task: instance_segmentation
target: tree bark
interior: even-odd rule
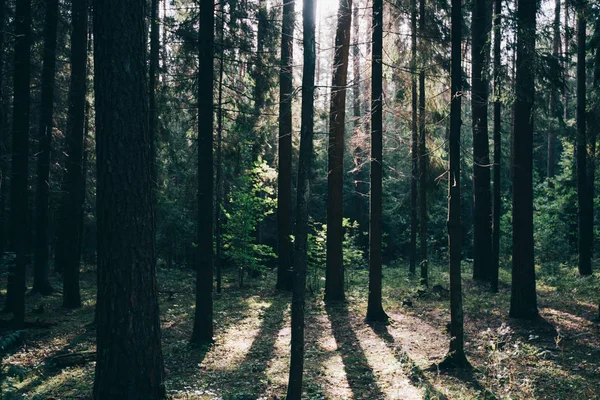
[[[338,21],[336,34],[332,76],[332,90],[330,110],[329,144],[328,155],[328,190],[327,213],[327,236],[325,301],[344,301],[343,231],[342,223],[343,215],[343,172],[346,96],[347,77],[351,27],[352,9],[352,0],[340,0],[338,12]]]
[[[502,154],[501,138],[502,134],[502,121],[501,112],[502,108],[501,95],[501,89],[502,85],[501,76],[501,29],[502,0],[494,0],[494,16],[493,20],[494,40],[494,67],[493,71],[494,87],[494,97],[493,116],[494,120],[493,135],[494,148],[493,191],[492,253],[491,271],[490,280],[492,293],[496,293],[498,289],[499,262],[500,252],[500,236],[501,232],[500,219],[502,210],[501,197],[501,176]]]
[[[474,210],[473,227],[473,279],[489,281],[491,272],[491,236],[492,232],[491,209],[490,166],[488,129],[489,73],[489,60],[490,52],[489,39],[491,16],[491,2],[487,0],[475,0],[473,4],[472,19],[472,119],[473,141],[473,206]]]
[[[279,131],[279,158],[278,195],[278,241],[279,245],[278,258],[278,270],[276,288],[282,290],[292,290],[292,260],[293,246],[290,236],[292,232],[292,156],[293,152],[292,139],[293,132],[292,117],[293,74],[293,40],[295,20],[295,0],[283,0],[283,14],[281,48]]]
[[[97,360],[93,393],[93,399],[163,399],[165,395],[163,359],[161,349],[155,250],[155,232],[151,174],[152,162],[148,112],[146,0],[94,0],[94,46],[96,122],[98,263],[98,290],[96,310],[97,336]]]
[[[158,138],[159,120],[159,110],[157,104],[157,88],[160,51],[158,11],[159,5],[159,0],[151,0],[150,21],[150,56],[148,80],[149,84],[149,128],[152,160],[151,177],[153,185],[153,192],[154,210],[157,206],[157,196],[158,186],[156,148]]]
[[[516,99],[514,107],[513,158],[512,166],[513,184],[513,231],[512,278],[510,316],[516,318],[531,319],[538,315],[536,295],[533,232],[533,165],[532,161],[533,141],[533,110],[535,90],[534,86],[535,78],[534,74],[537,1],[520,1],[517,6],[517,41],[516,64]]]
[[[556,148],[557,132],[553,129],[551,129],[548,134],[547,161],[547,178],[551,179],[555,176],[556,158]],[[553,23],[553,43],[552,56],[557,60],[559,59],[560,43],[561,42],[560,35],[560,20],[561,0],[555,0],[555,15]],[[562,114],[558,107],[558,90],[553,87],[550,96],[550,111],[552,116],[560,120],[562,118]]]
[[[41,101],[38,138],[37,161],[37,177],[35,205],[35,226],[34,280],[32,291],[44,295],[49,295],[53,291],[48,278],[48,260],[49,256],[48,235],[48,216],[50,159],[53,123],[54,89],[55,80],[58,13],[58,0],[47,0],[46,5],[46,12],[44,26],[44,45],[41,90]]]
[[[313,154],[314,116],[315,68],[316,53],[315,48],[315,0],[304,0],[303,11],[303,32],[304,54],[302,86],[301,127],[300,151],[298,165],[297,209],[295,233],[294,270],[291,312],[291,354],[289,380],[286,399],[291,400],[300,400],[302,396],[302,390],[304,355],[304,320],[308,229],[308,208],[310,196],[310,178]]]
[[[213,166],[213,107],[214,91],[213,87],[214,29],[215,24],[214,11],[214,0],[200,0],[200,24],[198,92],[198,101],[199,105],[198,116],[198,226],[196,296],[196,303],[194,323],[191,342],[198,344],[206,344],[213,342],[213,215],[213,193],[214,189]]]
[[[30,0],[18,0],[16,4],[15,17],[15,33],[14,74],[13,83],[14,89],[13,106],[12,145],[10,201],[10,226],[9,249],[16,254],[14,270],[9,273],[5,309],[14,313],[14,327],[18,329],[24,327],[25,311],[26,271],[27,259],[26,251],[27,247],[28,183],[29,129],[30,104],[31,4]]]
[[[463,309],[461,279],[461,226],[460,211],[461,207],[460,162],[461,105],[462,91],[461,36],[462,17],[461,8],[461,0],[452,0],[451,17],[451,108],[450,121],[448,177],[449,191],[447,228],[448,226],[448,235],[450,279],[450,306],[451,316],[449,353],[441,363],[439,368],[461,368],[470,366],[464,351]]]
[[[85,195],[85,176],[83,166],[83,159],[85,128],[85,116],[87,85],[88,4],[86,0],[78,0],[72,2],[72,20],[73,30],[71,36],[71,80],[69,98],[68,126],[66,135],[67,153],[65,184],[66,193],[63,202],[63,209],[65,213],[63,220],[64,228],[60,230],[64,235],[62,241],[64,246],[63,285],[63,306],[67,308],[81,308],[81,300],[79,280],[81,245],[83,207]]]
[[[222,163],[223,121],[223,89],[224,67],[224,36],[225,0],[219,0],[219,7],[221,14],[217,24],[217,29],[219,33],[219,66],[218,89],[217,129],[216,164],[217,165],[216,176],[215,211],[215,243],[216,285],[216,289],[217,293],[221,293],[222,289],[222,212],[221,207],[223,195],[223,190],[222,173],[223,167]]]
[[[416,271],[416,250],[418,221],[418,190],[418,164],[419,160],[418,141],[418,104],[417,81],[417,11],[416,0],[411,0],[411,96],[411,109],[412,113],[411,126],[411,225],[409,257],[409,272],[413,275]]]
[[[4,253],[6,242],[6,225],[5,200],[7,183],[6,170],[6,162],[4,161],[8,153],[6,133],[6,120],[4,90],[4,50],[5,46],[6,10],[7,5],[5,0],[0,0],[0,254]]]
[[[427,201],[426,197],[427,193],[427,173],[428,157],[426,145],[426,115],[425,106],[426,102],[425,83],[425,62],[422,60],[419,76],[419,141],[418,145],[419,151],[419,218],[419,235],[420,249],[419,253],[420,263],[420,281],[422,285],[428,286],[428,266],[427,243]],[[419,35],[421,36],[419,43],[422,59],[424,59],[425,47],[426,43],[424,39],[425,33],[425,0],[420,0],[419,13]]]
[[[577,102],[577,112],[576,117],[577,121],[576,150],[577,180],[578,214],[578,268],[581,275],[591,275],[592,271],[591,260],[591,248],[593,229],[593,214],[592,210],[593,203],[588,201],[591,192],[588,186],[587,170],[586,115],[586,73],[585,62],[586,52],[585,48],[586,44],[586,24],[585,5],[581,4],[578,8],[577,23]]]
[[[369,245],[369,286],[368,305],[366,317],[367,322],[388,322],[388,317],[382,306],[382,176],[382,148],[383,140],[382,107],[383,103],[382,82],[383,27],[383,0],[373,0],[372,17],[372,56],[371,103],[371,163],[370,220]]]

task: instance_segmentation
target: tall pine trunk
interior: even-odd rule
[[[474,0],[472,4],[472,100],[473,158],[473,206],[474,210],[473,227],[473,279],[478,280],[490,280],[490,275],[492,250],[491,245],[492,223],[491,218],[492,212],[490,180],[490,166],[488,128],[489,74],[489,59],[490,53],[489,38],[491,17],[490,0]]]
[[[0,256],[4,253],[5,247],[6,233],[5,197],[7,184],[6,173],[6,164],[5,160],[8,152],[6,136],[7,132],[6,127],[5,100],[4,95],[4,63],[5,41],[6,17],[6,0],[0,0]]]
[[[160,41],[159,40],[159,18],[158,14],[159,0],[151,0],[150,7],[150,56],[148,80],[149,116],[149,130],[152,160],[151,177],[153,185],[153,195],[154,207],[156,210],[157,204],[157,196],[158,186],[156,150],[158,137],[159,121],[159,110],[157,104],[157,86],[158,78]]]
[[[4,310],[13,312],[15,328],[23,328],[25,316],[26,271],[27,259],[26,251],[27,245],[28,183],[29,129],[30,103],[30,79],[31,5],[30,0],[18,0],[16,4],[15,17],[15,31],[14,74],[13,84],[14,88],[13,105],[12,144],[10,203],[10,225],[9,250],[15,252],[16,256],[15,264],[8,278],[7,297]]]
[[[352,10],[352,0],[340,0],[338,12],[338,21],[336,34],[332,76],[332,89],[330,109],[329,143],[328,156],[328,189],[327,212],[327,239],[325,301],[340,301],[344,299],[343,232],[343,171],[345,124],[346,92]]]
[[[165,397],[164,368],[161,349],[155,247],[155,232],[151,172],[152,156],[148,105],[146,0],[95,0],[94,5],[94,46],[96,121],[98,264],[98,289],[96,311],[97,335],[97,359],[93,395],[93,399],[161,399]]]
[[[555,129],[551,129],[548,134],[547,159],[547,178],[551,179],[555,176],[556,158],[557,133]],[[555,14],[553,24],[553,41],[552,56],[557,60],[559,59],[560,45],[561,40],[560,37],[560,20],[561,0],[555,0]],[[553,87],[550,94],[550,111],[552,116],[560,120],[562,119],[562,115],[561,111],[558,107],[558,88]]]
[[[49,257],[48,234],[48,216],[50,159],[53,123],[54,89],[56,65],[57,30],[58,20],[58,0],[47,0],[46,5],[46,11],[44,27],[44,46],[41,91],[41,102],[38,137],[37,160],[37,176],[35,206],[35,223],[34,270],[33,292],[45,295],[51,294],[52,290],[48,277],[48,261]]]
[[[516,318],[532,319],[538,315],[536,295],[536,287],[534,257],[533,228],[533,165],[532,161],[533,143],[533,110],[535,90],[534,86],[535,78],[535,47],[537,0],[535,1],[519,1],[517,7],[516,93],[516,99],[514,107],[513,157],[512,164],[513,188],[513,203],[512,276],[510,316]]]
[[[302,396],[302,388],[304,357],[304,328],[306,271],[307,257],[308,225],[308,210],[310,195],[310,181],[313,153],[314,116],[315,68],[316,55],[315,46],[315,2],[311,0],[304,0],[303,11],[303,34],[304,52],[302,86],[301,127],[300,149],[298,167],[297,209],[295,232],[295,247],[293,265],[294,270],[291,313],[291,350],[290,369],[287,396],[287,400],[300,400]]]
[[[222,286],[222,211],[221,207],[223,194],[222,170],[223,172],[222,155],[223,133],[223,90],[224,68],[224,36],[225,0],[219,0],[219,7],[221,16],[217,24],[217,29],[219,33],[219,65],[218,88],[217,128],[216,164],[217,168],[216,173],[215,214],[215,246],[216,282],[216,292],[221,294]]]
[[[278,149],[279,155],[278,194],[277,212],[278,220],[278,270],[276,287],[281,290],[290,290],[292,286],[292,260],[293,246],[290,236],[292,232],[292,136],[293,132],[292,119],[293,74],[293,40],[295,20],[295,0],[283,0],[283,14],[281,48],[279,131]]]
[[[200,0],[200,26],[198,88],[198,219],[198,226],[196,294],[196,304],[193,329],[191,341],[198,344],[212,343],[213,339],[213,217],[213,196],[214,192],[213,163],[213,102],[214,96],[213,87],[214,29],[215,25],[214,8],[214,0]]]
[[[419,165],[418,173],[419,175],[419,184],[418,188],[419,198],[419,239],[420,247],[419,251],[420,265],[420,283],[426,286],[428,285],[428,266],[427,243],[427,173],[428,157],[426,143],[426,114],[425,107],[426,103],[425,72],[425,61],[421,62],[419,77],[419,134],[418,143]],[[420,0],[419,13],[419,33],[420,37],[419,44],[422,59],[424,59],[425,48],[426,44],[425,38],[425,0]]]
[[[80,259],[80,249],[82,230],[81,222],[83,213],[85,186],[85,177],[83,165],[84,138],[86,133],[85,124],[87,66],[88,12],[87,0],[78,0],[72,2],[72,20],[73,30],[71,36],[71,81],[69,99],[68,127],[66,136],[67,154],[65,185],[66,192],[64,197],[63,208],[65,212],[63,220],[64,227],[60,231],[64,236],[62,240],[64,248],[63,283],[63,306],[67,308],[76,308],[81,307],[81,299],[79,281]]]
[[[410,261],[409,270],[412,275],[416,272],[416,249],[418,222],[418,203],[417,205],[418,197],[418,163],[419,159],[418,154],[418,103],[417,80],[417,11],[416,0],[411,0],[411,96],[411,109],[412,113],[411,122],[411,146],[410,150],[411,156],[411,222],[409,258]]]
[[[593,229],[592,211],[593,203],[588,200],[591,194],[590,188],[588,187],[587,170],[586,109],[586,70],[585,66],[586,50],[586,14],[585,5],[581,4],[578,9],[577,22],[577,102],[576,124],[577,122],[576,147],[577,185],[578,209],[578,267],[580,275],[591,275],[592,271],[591,260],[591,249]]]
[[[369,243],[369,286],[368,305],[366,317],[367,322],[387,322],[388,317],[382,307],[382,164],[383,160],[382,153],[383,138],[382,109],[383,102],[382,83],[383,28],[383,0],[373,0],[372,17],[372,55],[371,102],[371,163],[370,220]]]
[[[494,39],[493,48],[494,66],[493,70],[494,88],[494,95],[493,116],[494,120],[493,133],[494,150],[493,189],[493,210],[492,233],[492,255],[490,280],[492,292],[496,293],[498,289],[499,261],[500,254],[500,235],[501,231],[500,218],[502,210],[501,197],[501,176],[502,154],[501,135],[502,137],[502,118],[501,87],[502,83],[501,78],[501,22],[502,0],[494,0],[494,14],[493,23]]]
[[[461,234],[462,230],[460,215],[461,211],[460,160],[461,105],[462,77],[461,52],[461,30],[462,23],[461,0],[452,0],[451,17],[451,109],[450,120],[448,178],[448,217],[447,221],[448,233],[450,280],[450,306],[451,316],[449,353],[441,363],[439,368],[461,368],[470,366],[464,351],[464,340],[463,309],[461,279]]]

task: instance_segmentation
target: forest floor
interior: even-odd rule
[[[472,372],[443,373],[429,367],[442,360],[448,349],[449,336],[446,331],[449,315],[446,267],[432,266],[429,291],[418,287],[416,279],[410,277],[403,268],[384,268],[384,307],[391,319],[390,325],[365,325],[367,271],[354,269],[347,271],[347,302],[330,307],[322,302],[322,278],[312,275],[306,313],[306,350],[304,384],[306,399],[600,399],[600,328],[597,322],[600,273],[588,278],[579,278],[574,268],[558,265],[538,267],[538,302],[541,318],[533,323],[509,319],[510,277],[508,271],[501,271],[500,293],[493,295],[483,286],[474,283],[466,271],[463,277],[467,355],[474,367]],[[247,287],[238,288],[233,275],[226,275],[223,293],[215,295],[215,343],[209,348],[193,348],[187,343],[191,334],[194,302],[193,273],[188,270],[159,269],[159,280],[162,332],[168,394],[173,399],[222,399],[227,400],[280,399],[285,397],[289,361],[290,321],[289,310],[290,294],[275,292],[272,272],[267,277],[246,280]],[[57,367],[54,356],[62,354],[94,350],[93,308],[95,301],[95,272],[89,269],[82,272],[83,309],[71,311],[62,309],[60,294],[42,298],[36,294],[27,296],[28,320],[57,323],[48,329],[29,329],[3,359],[2,399],[90,399],[94,372],[94,361],[68,367]],[[0,338],[7,334],[0,324]],[[0,308],[6,294],[0,293]],[[5,288],[5,278],[0,287]]]

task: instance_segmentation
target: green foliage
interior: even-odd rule
[[[224,254],[236,267],[242,270],[247,269],[258,271],[264,268],[266,262],[275,256],[273,250],[269,245],[257,243],[257,231],[265,217],[273,213],[276,202],[273,185],[276,177],[276,171],[260,158],[249,171],[239,179],[238,183],[232,188],[228,207],[222,206],[226,221],[223,227]]]

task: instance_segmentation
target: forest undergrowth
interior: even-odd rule
[[[315,284],[307,301],[305,377],[305,398],[313,399],[600,399],[600,327],[597,320],[598,275],[583,278],[578,276],[575,265],[546,264],[537,270],[540,318],[532,323],[508,319],[510,272],[501,268],[500,292],[494,295],[470,278],[470,264],[463,263],[466,353],[475,369],[469,373],[441,373],[434,367],[447,353],[449,312],[446,271],[441,265],[432,264],[430,288],[419,287],[417,279],[409,276],[405,264],[384,268],[384,306],[391,319],[390,324],[370,326],[364,323],[367,293],[367,270],[351,269],[347,272],[347,302],[327,306],[322,299],[322,288]],[[189,343],[193,320],[194,274],[191,270],[159,269],[159,280],[163,353],[165,357],[167,394],[173,399],[223,399],[227,400],[280,399],[285,397],[289,359],[290,324],[289,307],[291,295],[274,291],[274,272],[246,280],[243,289],[237,286],[237,273],[225,274],[223,293],[215,295],[216,342],[209,348],[191,347]],[[87,268],[82,274],[83,309],[68,311],[62,308],[60,293],[47,297],[27,296],[27,319],[33,327],[24,331],[2,351],[2,399],[90,399],[94,376],[95,330],[94,326],[95,272]],[[0,319],[2,337],[6,319]]]

